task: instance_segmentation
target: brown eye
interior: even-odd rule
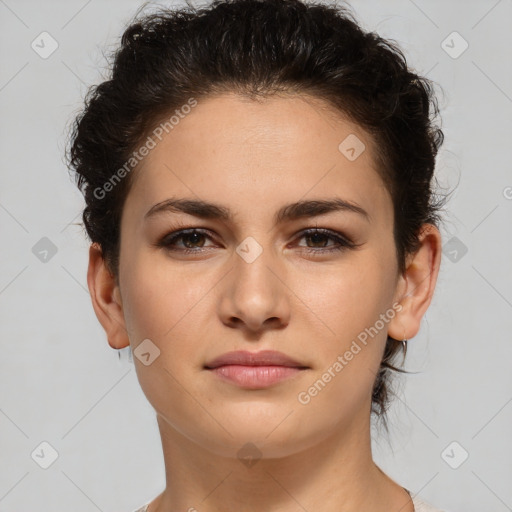
[[[204,238],[205,235],[201,233],[195,232],[191,232],[193,233],[187,233],[183,234],[178,237],[174,238],[173,241],[177,239],[182,239],[184,243],[184,245],[188,248],[192,248]],[[204,244],[204,239],[202,243],[198,244],[202,247]]]
[[[306,230],[301,233],[300,237],[309,240],[314,246],[307,245],[305,248],[314,252],[325,252],[346,250],[357,246],[353,242],[339,233],[331,230],[315,228],[315,229]],[[329,241],[334,241],[335,244],[327,245]],[[305,247],[300,245],[299,245],[299,247]]]
[[[173,232],[165,236],[158,244],[159,247],[163,247],[171,251],[194,252],[200,252],[202,248],[207,248],[210,246],[205,246],[205,238],[212,239],[207,233],[206,231],[198,229],[188,229]],[[183,246],[182,248],[179,247],[180,241]]]

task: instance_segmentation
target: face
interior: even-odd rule
[[[391,199],[375,169],[373,143],[361,128],[343,118],[318,99],[304,96],[280,96],[258,103],[234,94],[223,94],[200,101],[150,152],[137,172],[122,213],[119,282],[123,314],[133,351],[144,340],[150,340],[151,364],[146,365],[134,356],[138,379],[147,398],[170,431],[178,432],[214,453],[232,457],[249,441],[257,445],[264,457],[281,457],[311,446],[335,432],[343,435],[369,421],[372,388],[384,349],[398,284]],[[220,372],[204,368],[215,358],[230,351],[258,352],[264,350],[280,351],[304,368],[283,370],[279,381],[235,381],[255,374],[232,372],[233,381]],[[167,199],[209,202],[218,207],[197,209],[161,208]],[[348,203],[354,207],[319,207],[320,201]],[[302,208],[284,207],[296,203],[317,201]]]

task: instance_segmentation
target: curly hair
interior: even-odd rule
[[[253,99],[283,92],[314,95],[368,131],[376,147],[377,169],[393,201],[394,217],[393,231],[399,272],[405,272],[406,256],[419,248],[420,229],[425,222],[439,226],[444,201],[436,194],[433,186],[436,155],[443,141],[443,133],[437,122],[439,110],[432,82],[409,69],[404,55],[394,42],[362,29],[346,7],[294,0],[216,0],[200,8],[189,5],[173,10],[161,7],[155,12],[141,16],[137,13],[123,33],[119,47],[112,53],[110,79],[91,87],[87,93],[83,110],[75,117],[66,157],[86,202],[82,218],[90,240],[99,244],[109,271],[118,279],[120,222],[124,202],[133,181],[134,172],[123,172],[123,179],[105,191],[117,171],[123,169],[154,127],[193,98],[199,99],[221,92],[235,92]],[[390,371],[406,371],[392,364],[403,343],[388,336],[381,365],[373,387],[371,412],[384,420],[390,401]]]

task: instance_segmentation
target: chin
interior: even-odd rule
[[[270,417],[265,421],[260,420],[255,422],[248,423],[246,418],[237,421],[232,417],[228,423],[228,429],[232,436],[222,429],[217,428],[214,432],[206,430],[200,433],[200,438],[195,440],[205,449],[219,456],[227,458],[238,458],[242,461],[248,459],[265,459],[284,458],[305,450],[313,446],[322,438],[322,434],[316,431],[301,431],[296,424],[297,418],[292,419],[293,414],[283,421],[287,414],[280,414],[279,417]]]

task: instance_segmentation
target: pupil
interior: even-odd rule
[[[318,237],[321,239],[325,237],[326,236],[320,233],[315,233],[311,235],[310,234],[310,238],[313,242],[313,244],[322,242],[321,241],[321,240],[319,242]]]
[[[199,237],[199,239],[202,235],[199,233],[191,233],[185,236],[187,237],[184,239],[189,241],[192,240],[191,243],[186,243],[184,244],[188,247],[191,245],[195,245],[199,240],[196,238]]]

